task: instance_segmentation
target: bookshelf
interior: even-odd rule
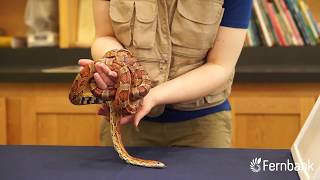
[[[312,45],[314,46],[320,44],[320,26],[319,22],[312,11],[310,6],[318,5],[313,3],[308,5],[306,1],[302,0],[253,0],[253,9],[245,44],[250,47],[255,46],[266,46],[271,47],[278,46],[282,46],[286,47],[291,46],[301,46]]]
[[[59,24],[60,38],[59,45],[61,48],[82,47],[88,47],[90,43],[90,38],[89,41],[86,35],[86,39],[81,38],[78,32],[83,33],[92,33],[88,36],[94,37],[92,31],[94,30],[92,26],[93,24],[93,20],[92,16],[84,16],[84,14],[90,14],[91,8],[91,0],[59,0]],[[8,1],[0,1],[0,27],[5,31],[7,35],[14,36],[25,37],[26,35],[27,29],[24,23],[24,15],[25,7],[27,0],[12,0]],[[320,1],[314,0],[305,0],[308,5],[317,22],[320,22]],[[77,29],[80,24],[83,30]],[[82,24],[90,24],[86,26]]]

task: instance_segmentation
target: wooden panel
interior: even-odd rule
[[[77,23],[78,13],[78,1],[80,0],[59,0],[59,31],[60,43],[59,41],[60,48],[68,48],[74,46],[77,36],[77,27],[78,21]]]
[[[4,29],[7,33],[8,35],[17,36],[26,36],[26,30],[27,28],[24,22],[24,14],[25,10],[26,0],[11,0],[9,1],[4,0],[0,1],[0,27]]]
[[[5,97],[6,101],[7,117],[7,144],[73,144],[86,144],[91,145],[97,143],[97,141],[92,140],[92,135],[97,133],[97,127],[91,123],[99,125],[99,121],[100,117],[95,115],[97,107],[93,105],[83,106],[77,106],[71,105],[68,101],[69,83],[0,83],[0,97]],[[320,93],[320,83],[283,83],[279,84],[247,83],[234,84],[233,88],[231,101],[234,114],[234,119],[233,123],[234,127],[233,142],[237,147],[272,147],[276,148],[283,147],[287,148],[291,141],[281,141],[285,144],[280,146],[280,141],[277,137],[281,137],[279,127],[288,130],[290,129],[301,128],[316,98]],[[296,130],[290,131],[288,135],[284,134],[284,138],[292,139],[294,133],[296,135]],[[74,132],[79,131],[85,131],[81,128],[89,126],[89,130],[77,136]],[[59,138],[67,131],[72,132],[67,139]],[[66,125],[60,132],[57,128],[61,128],[61,124]],[[82,137],[84,139],[83,143],[79,142]],[[77,120],[82,124],[77,126]],[[71,126],[71,124],[76,124],[76,126]],[[247,129],[252,129],[249,133]],[[243,139],[248,136],[248,140]],[[256,142],[262,143],[261,146]]]
[[[290,147],[299,131],[300,127],[299,116],[297,115],[263,115],[241,114],[236,117],[237,126],[235,133],[236,140],[234,143],[234,147],[259,148],[285,148]]]
[[[7,125],[6,120],[7,122],[6,112],[7,114],[6,109],[6,103],[5,98],[0,98],[0,144],[7,144]]]
[[[21,120],[21,142],[22,144],[69,145],[99,145],[99,133],[100,117],[96,115],[98,107],[94,105],[80,106],[75,106],[68,102],[67,98],[59,98],[37,97],[35,98],[24,98],[22,101],[22,112],[23,116]]]
[[[278,97],[233,97],[231,100],[233,111],[233,147],[250,148],[290,148],[295,138],[303,124],[315,101],[315,98],[311,97],[305,97],[301,98],[295,97],[282,98]]]
[[[56,114],[38,113],[36,119],[37,117],[37,139],[35,143],[45,145],[99,145],[99,132],[100,118],[94,115],[94,113],[90,114]]]
[[[79,0],[79,11],[78,20],[77,35],[76,46],[79,47],[90,47],[92,44],[95,38],[95,29],[93,13],[92,0]]]
[[[8,96],[7,99],[7,143],[10,144],[20,144],[21,140],[21,129],[20,122],[22,114],[21,111],[21,98],[17,97],[12,97]]]

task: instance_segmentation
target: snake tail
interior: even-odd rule
[[[141,159],[136,157],[131,156],[126,150],[123,145],[120,132],[121,132],[119,121],[117,120],[119,116],[112,110],[112,107],[109,112],[113,114],[113,115],[110,116],[110,124],[112,141],[114,146],[115,151],[118,153],[119,157],[127,163],[132,165],[145,167],[152,168],[166,168],[166,165],[160,161],[150,160]]]

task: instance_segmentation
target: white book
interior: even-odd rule
[[[253,9],[256,14],[256,16],[257,18],[260,23],[261,28],[263,35],[264,36],[268,47],[271,47],[273,44],[272,40],[269,33],[266,25],[263,18],[262,12],[257,1],[258,0],[253,0]]]

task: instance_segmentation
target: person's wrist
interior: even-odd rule
[[[154,88],[151,88],[148,94],[147,94],[150,104],[151,108],[155,107],[155,106],[159,105],[158,95],[157,97],[156,92]]]

